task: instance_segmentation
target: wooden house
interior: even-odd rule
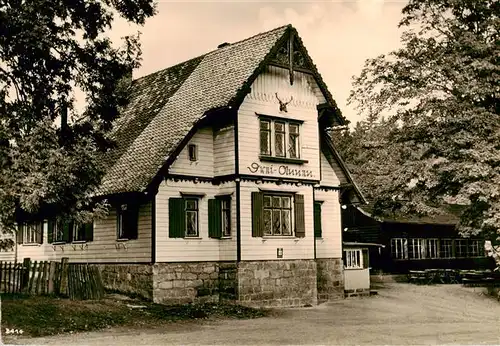
[[[462,238],[455,227],[459,220],[457,214],[459,207],[451,206],[440,215],[420,217],[413,216],[373,217],[372,212],[372,205],[352,204],[354,205],[345,205],[342,214],[343,241],[378,244],[385,245],[381,247],[369,247],[370,265],[373,271],[381,271],[387,273],[406,273],[410,270],[437,269],[491,269],[495,267],[494,260],[485,253],[485,238],[478,237]]]
[[[49,220],[20,225],[17,249],[17,258],[56,260],[67,256],[71,262],[99,264],[107,287],[141,294],[154,301],[168,304],[209,300],[226,299],[253,306],[298,306],[343,297],[342,237],[339,196],[341,192],[346,201],[364,201],[328,135],[329,128],[347,124],[295,30],[289,25],[231,44],[224,43],[211,52],[131,82],[129,103],[115,126],[113,136],[118,145],[102,158],[107,169],[100,191],[108,200],[112,207],[108,216],[89,225],[65,225]]]

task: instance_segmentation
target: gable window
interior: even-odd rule
[[[392,258],[397,259],[407,259],[408,257],[408,252],[407,239],[405,238],[392,238],[391,241],[391,252]]]
[[[200,198],[196,197],[183,197],[179,198],[169,198],[169,238],[180,238],[199,237],[199,206]]]
[[[18,243],[27,244],[43,244],[42,234],[43,236],[43,223],[39,222],[35,222],[33,223],[24,223],[19,226],[17,237]]]
[[[117,239],[122,240],[137,239],[138,235],[138,206],[132,202],[128,204],[122,204],[118,207],[117,212]]]
[[[275,236],[286,236],[305,237],[304,204],[304,195],[296,194],[257,192],[252,192],[252,237]]]
[[[281,158],[300,159],[300,124],[297,122],[281,120],[261,119],[260,120],[260,154],[266,156]]]
[[[261,120],[260,123],[260,153],[263,155],[271,155],[271,122],[268,120]]]
[[[188,146],[188,150],[189,160],[192,161],[197,161],[198,159],[198,152],[197,145],[195,144],[189,144]]]

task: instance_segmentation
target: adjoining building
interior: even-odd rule
[[[461,236],[456,228],[459,218],[460,206],[448,206],[441,214],[423,217],[395,215],[391,217],[374,217],[372,213],[373,204],[355,204],[346,206],[342,211],[343,237],[344,241],[380,244],[385,246],[369,246],[370,265],[373,272],[398,273],[406,273],[410,270],[439,269],[494,269],[495,261],[485,252],[485,239],[480,236],[465,238]]]

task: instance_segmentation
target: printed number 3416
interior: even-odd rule
[[[6,331],[5,331],[7,335],[12,334],[17,334],[21,335],[23,334],[23,330],[21,329],[12,329],[6,328]]]

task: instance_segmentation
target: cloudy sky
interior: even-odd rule
[[[140,28],[143,53],[142,67],[134,72],[134,79],[205,53],[216,48],[218,44],[225,42],[234,42],[285,24],[292,24],[297,30],[332,94],[346,117],[354,124],[360,117],[352,107],[345,105],[351,86],[351,77],[360,72],[365,60],[390,51],[398,47],[401,32],[397,27],[405,0],[348,0],[318,1],[212,1],[180,2],[158,0],[158,15],[149,19],[144,27]],[[122,36],[137,29],[118,21],[112,35],[116,37]]]

